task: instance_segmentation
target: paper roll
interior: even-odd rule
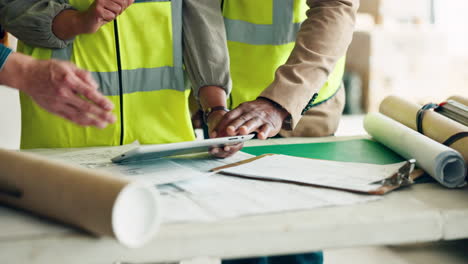
[[[405,126],[390,118],[379,113],[369,113],[365,118],[364,123],[364,127],[369,134],[379,142],[386,146],[407,159],[416,159],[418,166],[423,169],[440,183],[445,186],[451,188],[462,186],[465,184],[465,176],[466,168],[464,160],[460,153],[433,140]]]
[[[0,202],[14,207],[18,207],[58,221],[84,229],[98,236],[112,236],[125,246],[133,248],[142,246],[154,236],[158,229],[161,215],[157,190],[153,186],[149,186],[136,182],[132,182],[110,175],[105,172],[76,167],[45,159],[32,154],[4,150],[0,150]]]
[[[466,106],[468,106],[468,98],[460,96],[452,96],[446,100],[453,100],[465,105]]]
[[[468,127],[433,111],[426,111],[423,118],[422,126],[424,135],[440,143],[444,142],[452,136],[462,132],[468,132]],[[416,119],[417,113],[422,106],[408,101],[402,98],[394,96],[389,96],[380,104],[380,112],[385,115],[393,119],[414,130],[417,130],[417,126]],[[468,164],[468,137],[462,138],[450,145],[450,147],[461,153],[466,163]]]

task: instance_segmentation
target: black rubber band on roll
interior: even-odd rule
[[[417,112],[416,120],[417,126],[417,131],[422,134],[424,134],[423,131],[422,123],[424,115],[427,110],[438,108],[440,106],[437,104],[430,103],[425,105]]]
[[[468,132],[461,132],[456,134],[455,134],[448,138],[447,140],[443,142],[443,145],[450,146],[459,140],[463,138],[468,137]]]

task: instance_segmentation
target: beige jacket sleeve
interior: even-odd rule
[[[286,63],[278,68],[275,74],[275,78],[271,85],[264,90],[260,96],[265,97],[278,103],[290,113],[291,117],[291,126],[287,129],[293,129],[300,120],[302,111],[309,102],[314,93],[318,92],[327,80],[329,75],[333,70],[336,63],[345,53],[351,41],[355,22],[355,18],[359,4],[359,0],[306,0],[309,7],[307,14],[307,18],[303,23],[298,33],[295,47]]]

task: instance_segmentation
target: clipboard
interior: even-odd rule
[[[348,188],[338,188],[336,187],[318,184],[314,184],[278,179],[268,179],[225,172],[223,169],[231,168],[250,163],[269,156],[273,156],[278,154],[265,154],[262,155],[231,164],[211,169],[212,172],[217,172],[223,175],[243,178],[257,180],[276,182],[280,182],[298,185],[333,189],[358,193],[377,195],[383,195],[399,188],[412,185],[417,178],[421,177],[424,173],[424,171],[420,169],[415,169],[416,160],[412,159],[407,161],[394,173],[385,179],[371,183],[376,185],[376,188],[366,192]]]

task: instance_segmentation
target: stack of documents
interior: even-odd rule
[[[407,162],[385,165],[333,161],[312,159],[281,155],[264,155],[246,162],[242,162],[237,164],[216,169],[224,174],[254,179],[277,181],[305,185],[311,185],[364,193],[381,194],[386,193],[380,189],[390,183],[386,180],[398,174],[399,170],[405,166]],[[408,167],[406,173],[407,178],[412,171],[413,167]],[[400,182],[394,187],[398,187],[404,182]],[[412,181],[408,178],[408,184]]]

